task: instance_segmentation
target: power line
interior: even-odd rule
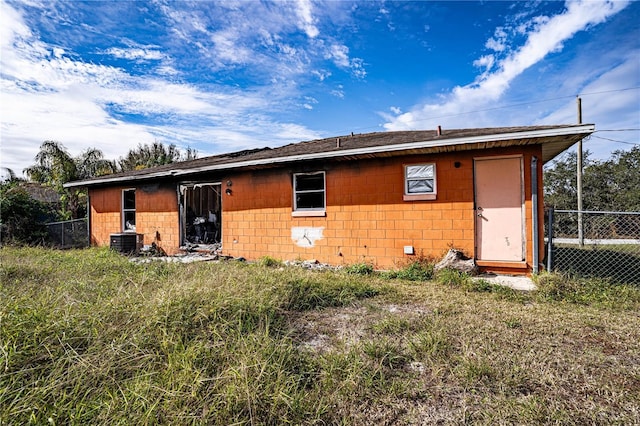
[[[546,98],[541,100],[518,103],[506,105],[483,109],[468,111],[457,113],[423,118],[419,120],[415,120],[416,123],[425,122],[431,120],[453,117],[483,112],[493,111],[497,110],[530,105],[578,97],[583,96],[587,96],[601,94],[620,92],[640,89],[640,86],[634,86],[625,88],[602,91],[581,93],[574,95],[567,95],[551,98]],[[364,130],[377,128],[373,126],[368,126],[366,127],[361,127],[353,128],[350,130]],[[606,130],[609,131],[634,131],[639,129],[623,129],[621,130]]]
[[[595,138],[609,141],[619,143],[631,145],[640,145],[640,143],[634,142],[623,141],[606,138],[598,136],[592,135],[593,138]]]
[[[640,86],[634,86],[636,87],[632,87],[620,89],[614,89],[605,91],[591,92],[579,94],[576,96],[582,96],[600,94],[619,92],[631,90],[640,89]]]

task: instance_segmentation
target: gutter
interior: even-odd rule
[[[412,142],[399,144],[350,149],[337,151],[314,153],[236,162],[197,167],[181,170],[174,170],[151,173],[140,176],[125,176],[106,179],[98,179],[64,183],[65,188],[79,187],[119,182],[126,182],[173,176],[182,176],[205,172],[226,170],[247,167],[272,164],[279,164],[307,160],[322,159],[400,151],[425,148],[431,148],[488,142],[493,142],[518,139],[539,138],[578,134],[583,134],[587,135],[595,131],[595,124],[521,132],[516,132],[469,137]]]

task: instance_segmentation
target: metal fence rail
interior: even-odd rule
[[[58,248],[80,248],[89,246],[88,225],[87,218],[67,221],[55,222],[46,224],[49,238],[49,243]]]
[[[640,212],[582,211],[548,209],[546,222],[547,248],[546,266],[548,270],[568,273],[582,277],[596,277],[610,280],[614,282],[640,285]]]

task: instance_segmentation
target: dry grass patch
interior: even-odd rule
[[[618,306],[592,285],[587,296],[572,301],[561,292],[578,287],[554,284],[554,297],[521,294],[487,286],[476,287],[457,275],[440,282],[406,281],[373,274],[307,271],[297,268],[274,268],[267,264],[221,263],[136,265],[108,250],[58,251],[0,248],[0,424],[461,424],[640,424],[640,315],[633,288],[625,289],[625,306]]]

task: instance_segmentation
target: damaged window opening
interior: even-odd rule
[[[185,185],[181,186],[182,201],[181,212],[181,217],[183,237],[183,243],[197,244],[202,245],[219,244],[221,240],[221,184],[208,184],[201,184]]]
[[[135,194],[135,189],[126,189],[122,191],[122,228],[123,232],[136,232],[136,217]]]
[[[294,211],[324,211],[325,207],[325,172],[316,172],[314,173],[304,173],[294,174]]]

